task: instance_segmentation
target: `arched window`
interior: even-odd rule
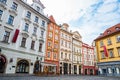
[[[20,60],[17,64],[17,66],[16,73],[29,73],[29,62],[26,60]]]
[[[5,69],[6,59],[3,55],[0,55],[0,73],[4,73]]]

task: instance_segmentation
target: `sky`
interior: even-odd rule
[[[101,34],[99,33],[103,33],[105,30],[106,29],[119,23],[120,23],[120,0],[40,0],[44,5],[46,8],[44,9],[44,13],[50,15],[48,16],[53,15],[54,18],[57,24],[61,24],[66,23],[69,25],[69,30],[76,31],[78,31],[82,37],[82,40],[83,42],[88,44],[91,45],[94,39],[95,39]],[[27,0],[31,5],[32,1],[33,0]]]

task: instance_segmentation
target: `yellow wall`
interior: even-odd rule
[[[107,37],[97,40],[96,43],[97,54],[98,58],[98,62],[103,62],[116,61],[120,61],[120,56],[118,54],[117,47],[120,47],[120,41],[119,44],[116,40],[116,36],[119,35],[120,35],[120,33],[116,33],[118,34],[111,35]],[[102,46],[101,48],[100,46],[100,41],[102,40],[108,51],[108,49],[113,49],[114,57],[115,58],[111,58],[110,59],[109,54],[108,52],[108,57],[104,59],[101,59],[101,51],[104,51]],[[110,38],[112,43],[112,45],[108,45],[107,43],[107,39]]]

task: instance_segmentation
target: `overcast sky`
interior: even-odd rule
[[[70,27],[70,30],[76,31],[76,29],[80,33],[82,37],[82,41],[86,43],[91,45],[92,41],[103,32],[108,28],[119,23],[120,21],[120,0],[41,0],[41,1],[44,5],[46,8],[44,10],[45,14],[52,15],[53,15],[57,23],[57,24],[68,23]],[[33,2],[31,1],[33,0],[28,0],[29,3]]]

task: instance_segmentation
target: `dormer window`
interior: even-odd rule
[[[14,10],[17,10],[18,4],[14,2],[13,3],[11,8]]]
[[[39,12],[40,11],[40,7],[37,6],[37,11]]]
[[[120,30],[120,28],[118,27],[114,28],[117,30]]]
[[[111,31],[109,30],[107,31],[108,35]]]
[[[1,3],[6,4],[7,0],[0,0]]]

